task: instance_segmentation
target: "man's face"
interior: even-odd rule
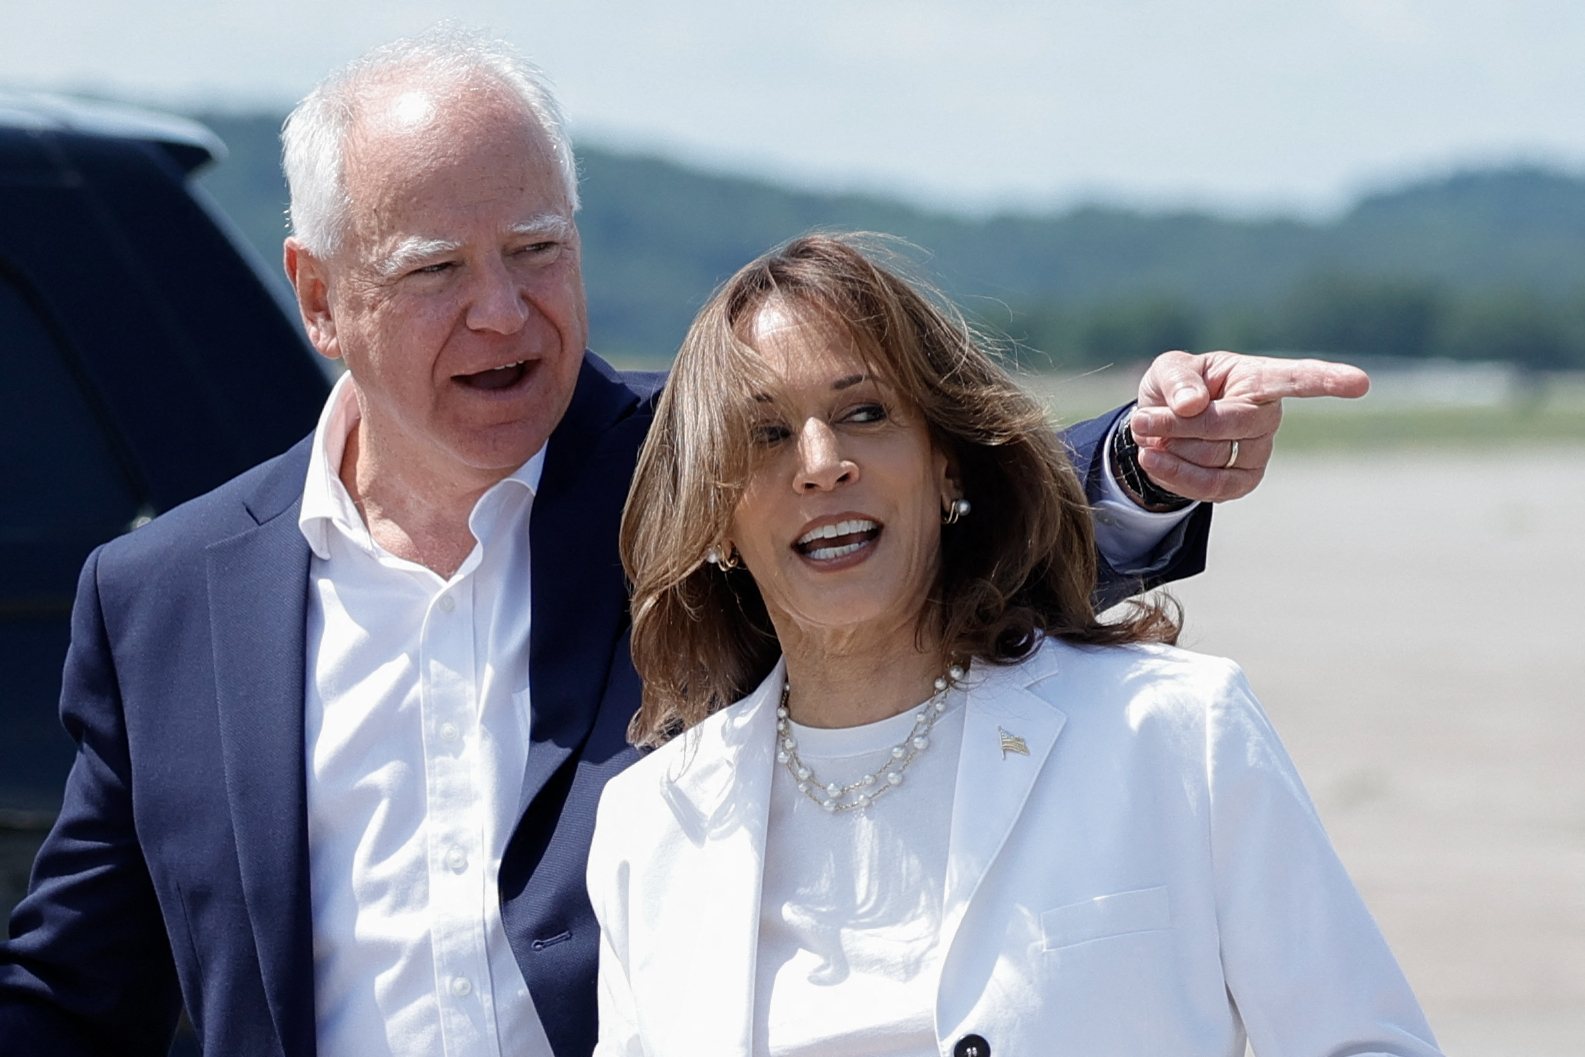
[[[311,334],[322,352],[344,358],[359,389],[364,416],[359,438],[366,454],[399,465],[403,471],[492,480],[514,471],[544,443],[571,401],[588,335],[578,237],[554,155],[543,133],[498,89],[488,86],[469,91],[404,87],[373,103],[348,140],[345,174],[352,224],[338,251],[322,265],[327,322]]]

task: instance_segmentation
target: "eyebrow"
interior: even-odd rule
[[[454,241],[424,238],[416,236],[410,236],[399,241],[393,249],[378,263],[379,271],[386,276],[393,276],[404,272],[428,259],[455,252],[461,248],[461,244]]]
[[[398,275],[430,259],[457,252],[463,245],[457,241],[410,236],[399,241],[389,254],[377,265],[384,276]],[[568,238],[574,225],[567,217],[554,213],[541,213],[510,226],[507,233],[513,236],[535,238],[545,237]]]
[[[861,373],[839,378],[831,384],[831,390],[836,391],[841,391],[862,383],[870,377]],[[755,401],[765,403],[773,402],[773,397],[765,393],[757,393],[752,396]]]
[[[573,229],[572,221],[562,214],[546,212],[533,216],[511,227],[508,231],[514,235],[531,237],[549,235],[561,238],[569,237]]]

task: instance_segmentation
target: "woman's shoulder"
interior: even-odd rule
[[[1077,643],[1047,636],[1024,659],[1015,663],[1016,668],[1043,676],[1061,671],[1077,675],[1108,677],[1126,676],[1147,681],[1188,681],[1218,684],[1242,670],[1232,659],[1197,652],[1172,645],[1157,643],[1134,643],[1119,645],[1094,645]]]
[[[694,726],[685,730],[651,751],[606,782],[607,796],[627,796],[641,788],[647,788],[676,774],[683,768],[697,762],[702,753],[707,760],[717,750],[724,747],[723,732],[746,711],[751,701],[745,699],[715,713]]]
[[[1015,669],[1027,683],[1027,689],[1065,710],[1081,707],[1111,711],[1122,706],[1132,712],[1177,711],[1204,712],[1230,700],[1247,698],[1250,694],[1242,668],[1229,659],[1190,651],[1175,646],[1145,643],[1110,646],[1078,644],[1047,637]]]
[[[713,714],[647,754],[608,781],[601,799],[600,812],[602,816],[619,812],[623,820],[637,820],[652,810],[667,810],[661,792],[681,782],[689,786],[711,784],[723,767],[727,767],[746,736],[746,730],[762,707],[770,707],[767,696],[773,683],[779,684],[781,669],[779,665],[757,689],[745,698]]]
[[[1275,742],[1277,738],[1238,665],[1227,659],[1158,644],[1090,646],[1049,639],[1001,678],[1013,677],[1015,686],[1064,717],[1063,738],[1068,744],[1082,743],[1092,752],[1143,755],[1164,766],[1175,762],[1192,770],[1205,763],[1208,746],[1247,744],[1257,740]],[[1041,707],[1015,691],[1001,698],[1000,706],[1015,708]]]

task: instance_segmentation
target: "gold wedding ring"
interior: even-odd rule
[[[1231,448],[1229,456],[1222,469],[1230,469],[1235,467],[1240,453],[1240,444],[1239,440],[1235,439],[1231,441]]]

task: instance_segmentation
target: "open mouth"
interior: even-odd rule
[[[520,383],[529,373],[529,363],[525,360],[470,374],[461,374],[453,376],[453,380],[466,387],[484,391],[501,391],[509,389]]]
[[[794,549],[807,558],[819,561],[831,561],[845,557],[873,544],[881,531],[881,524],[869,519],[859,518],[830,523],[808,531],[794,542]]]

